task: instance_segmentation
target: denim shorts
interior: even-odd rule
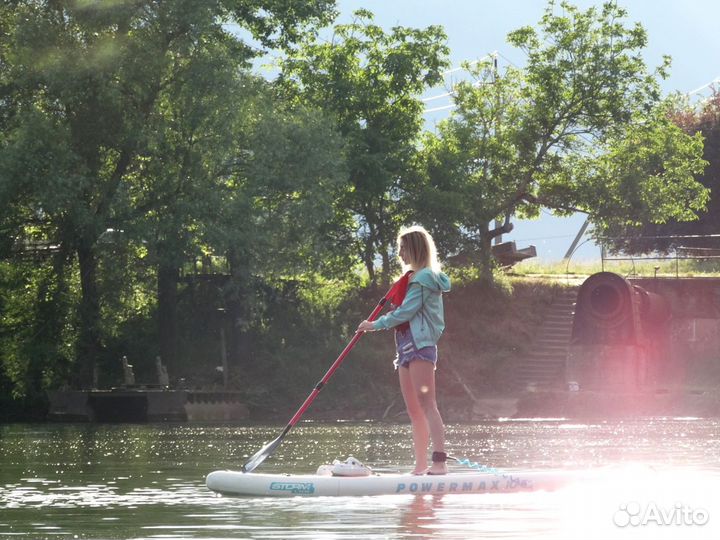
[[[396,350],[396,357],[394,361],[394,365],[396,369],[400,367],[408,367],[410,362],[414,360],[422,360],[431,362],[435,366],[437,362],[437,346],[429,346],[418,349],[415,345],[410,329],[405,330],[396,330],[395,334]]]

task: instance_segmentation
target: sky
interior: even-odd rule
[[[499,55],[500,67],[509,63],[521,67],[525,62],[524,53],[508,44],[505,38],[510,31],[526,25],[536,26],[548,4],[543,0],[337,0],[340,15],[336,23],[349,23],[356,8],[365,8],[374,13],[376,24],[388,29],[394,26],[424,28],[430,25],[442,25],[447,35],[452,67],[459,67],[461,62],[474,60],[496,51]],[[720,18],[720,2],[712,0],[621,0],[617,3],[628,11],[628,21],[641,23],[648,33],[648,43],[644,56],[649,69],[660,65],[663,55],[671,55],[672,63],[669,78],[662,82],[663,91],[667,93],[678,91],[688,93],[707,85],[716,79],[720,80],[720,40],[717,35]],[[563,219],[551,217],[548,211],[543,211],[541,219],[529,221],[514,221],[515,230],[502,240],[515,240],[519,249],[535,244],[540,259],[548,262],[562,259],[586,218],[583,214]],[[600,260],[600,248],[584,238],[572,260]],[[449,109],[426,114],[426,126],[431,130],[435,122],[450,115]],[[602,4],[598,1],[574,0],[573,4],[582,8]],[[428,109],[444,105],[449,101],[433,100],[428,103]],[[425,93],[424,98],[446,92],[441,87]],[[710,91],[706,88],[698,96]]]

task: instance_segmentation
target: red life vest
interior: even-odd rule
[[[413,273],[413,271],[409,270],[400,278],[395,282],[388,295],[387,298],[395,309],[399,307],[403,302],[407,293],[409,282],[409,280]],[[409,322],[405,322],[396,327],[397,330],[406,330],[410,327]]]

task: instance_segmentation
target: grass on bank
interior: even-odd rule
[[[628,278],[641,277],[656,277],[660,278],[677,277],[720,277],[720,260],[699,260],[666,258],[661,260],[638,258],[633,260],[626,256],[625,260],[612,259],[587,261],[580,261],[566,260],[549,262],[538,259],[528,259],[512,267],[509,271],[510,275],[527,276],[581,277],[604,271],[612,272]]]

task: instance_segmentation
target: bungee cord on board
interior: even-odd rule
[[[466,458],[460,458],[448,455],[448,458],[453,460],[459,464],[467,467],[484,473],[493,474],[503,474],[499,469],[475,462],[470,460]]]

